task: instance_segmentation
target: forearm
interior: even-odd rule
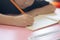
[[[9,23],[13,22],[10,20],[14,20],[14,16],[11,16],[0,14],[0,23],[2,24],[7,23],[5,24]]]
[[[0,14],[0,24],[5,24],[10,25],[23,26],[32,25],[33,21],[34,21],[33,17],[32,17],[29,15],[25,15],[13,16],[4,15]]]
[[[44,7],[35,9],[28,12],[27,13],[32,16],[42,15],[49,14],[53,13],[55,10],[56,8],[52,5],[50,4]]]

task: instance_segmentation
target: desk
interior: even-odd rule
[[[33,32],[25,28],[17,27],[10,26],[0,25],[0,40],[28,40],[28,38],[31,34]],[[60,24],[56,24],[56,25],[51,26],[54,27],[52,26],[60,27]],[[59,13],[60,11],[60,9],[58,9],[55,11]]]

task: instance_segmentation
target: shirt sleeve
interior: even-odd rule
[[[0,1],[0,12],[1,14],[2,3],[1,5],[1,0]]]
[[[20,11],[12,4],[10,0],[0,0],[0,13],[4,14],[5,15],[19,15],[20,13]]]

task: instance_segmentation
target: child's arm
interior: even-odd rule
[[[27,13],[32,16],[42,15],[49,14],[50,14],[54,12],[56,8],[51,4],[50,4],[46,6],[43,6],[45,7],[35,9],[28,12]]]
[[[0,24],[5,24],[9,25],[22,26],[32,25],[34,19],[32,19],[34,18],[29,15],[24,15],[16,16],[12,16],[4,15],[0,14]]]

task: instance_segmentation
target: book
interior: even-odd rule
[[[52,16],[56,16],[56,14],[52,13],[53,14],[41,15],[37,16],[34,18],[34,22],[32,26],[26,27],[30,30],[36,30],[44,28],[51,25],[55,24],[59,22],[59,20],[54,20],[56,19],[51,18]],[[49,17],[50,15],[51,17]]]

